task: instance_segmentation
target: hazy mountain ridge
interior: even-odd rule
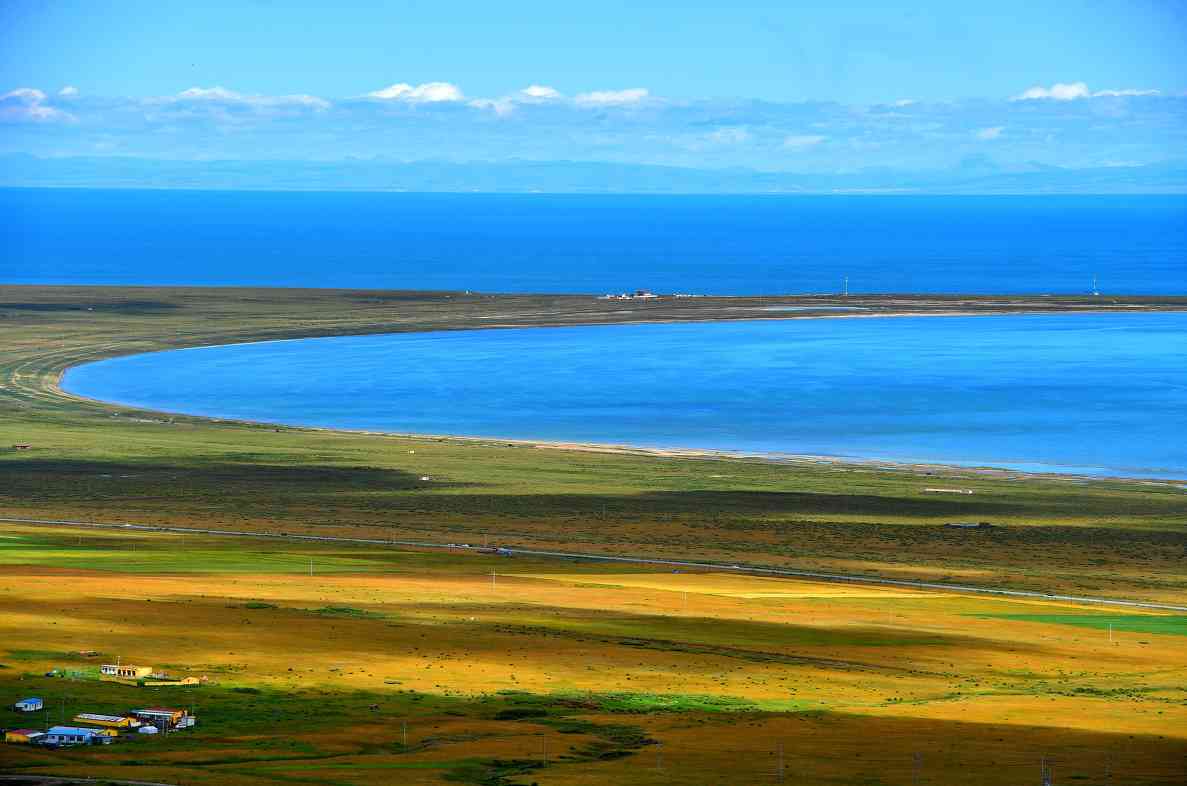
[[[40,158],[25,154],[0,155],[0,187],[140,188],[262,190],[355,190],[444,192],[567,193],[679,193],[726,194],[867,192],[936,194],[1141,193],[1187,193],[1187,163],[1067,169],[1036,163],[1007,170],[988,160],[970,161],[948,171],[910,172],[881,168],[841,174],[766,172],[740,168],[702,169],[627,163],[566,161],[447,162],[443,161],[392,162],[380,159],[322,162],[300,161],[181,161],[124,157]]]

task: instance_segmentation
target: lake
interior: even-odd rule
[[[1187,313],[821,319],[493,330],[310,339],[187,349],[118,358],[73,368],[64,376],[64,388],[75,394],[165,411],[323,427],[776,453],[993,466],[1034,471],[1187,478]]]
[[[1087,293],[1097,274],[1101,291],[1114,294],[1187,294],[1187,196],[645,196],[155,191],[0,188],[0,284],[219,285],[474,290],[484,292],[604,293],[638,289],[705,294],[837,293],[845,275],[852,293]]]

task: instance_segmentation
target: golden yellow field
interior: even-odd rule
[[[1036,783],[1045,757],[1060,783],[1177,784],[1187,779],[1187,616],[727,574],[646,570],[571,561],[447,554],[385,547],[281,542],[240,538],[4,525],[0,532],[0,696],[6,705],[28,694],[45,697],[52,723],[77,711],[107,712],[148,704],[195,704],[198,730],[104,748],[51,752],[4,745],[0,752],[5,769],[194,784],[342,783],[734,784],[780,782],[796,783]],[[99,661],[117,657],[211,680],[200,688],[142,688],[98,682],[89,676]],[[70,678],[39,676],[53,668],[76,671]],[[7,709],[0,724],[10,727],[23,720]],[[72,654],[97,649],[99,660]]]

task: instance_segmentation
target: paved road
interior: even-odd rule
[[[497,553],[508,556],[516,555],[559,558],[727,572],[836,583],[890,586],[939,591],[1132,608],[1187,612],[1187,605],[1178,605],[1096,597],[1055,594],[1024,590],[1015,590],[823,572],[707,562],[527,549],[515,547],[497,547]],[[425,548],[490,553],[492,548],[463,544],[358,538],[194,528],[128,523],[105,523],[0,517],[0,522],[53,526],[89,527],[105,529],[128,529],[140,531],[296,540]]]

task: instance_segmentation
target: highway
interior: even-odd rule
[[[1025,590],[1017,590],[846,574],[638,556],[620,556],[530,549],[507,546],[497,546],[498,555],[559,558],[711,571],[717,571],[834,583],[888,586],[926,590],[1150,610],[1187,612],[1187,606],[1110,598],[1056,594]],[[1,522],[48,526],[61,526],[239,537],[262,538],[438,549],[487,554],[495,552],[495,548],[464,544],[309,535],[273,532],[258,532],[180,527],[131,523],[104,523],[62,520],[15,518],[0,517]]]

